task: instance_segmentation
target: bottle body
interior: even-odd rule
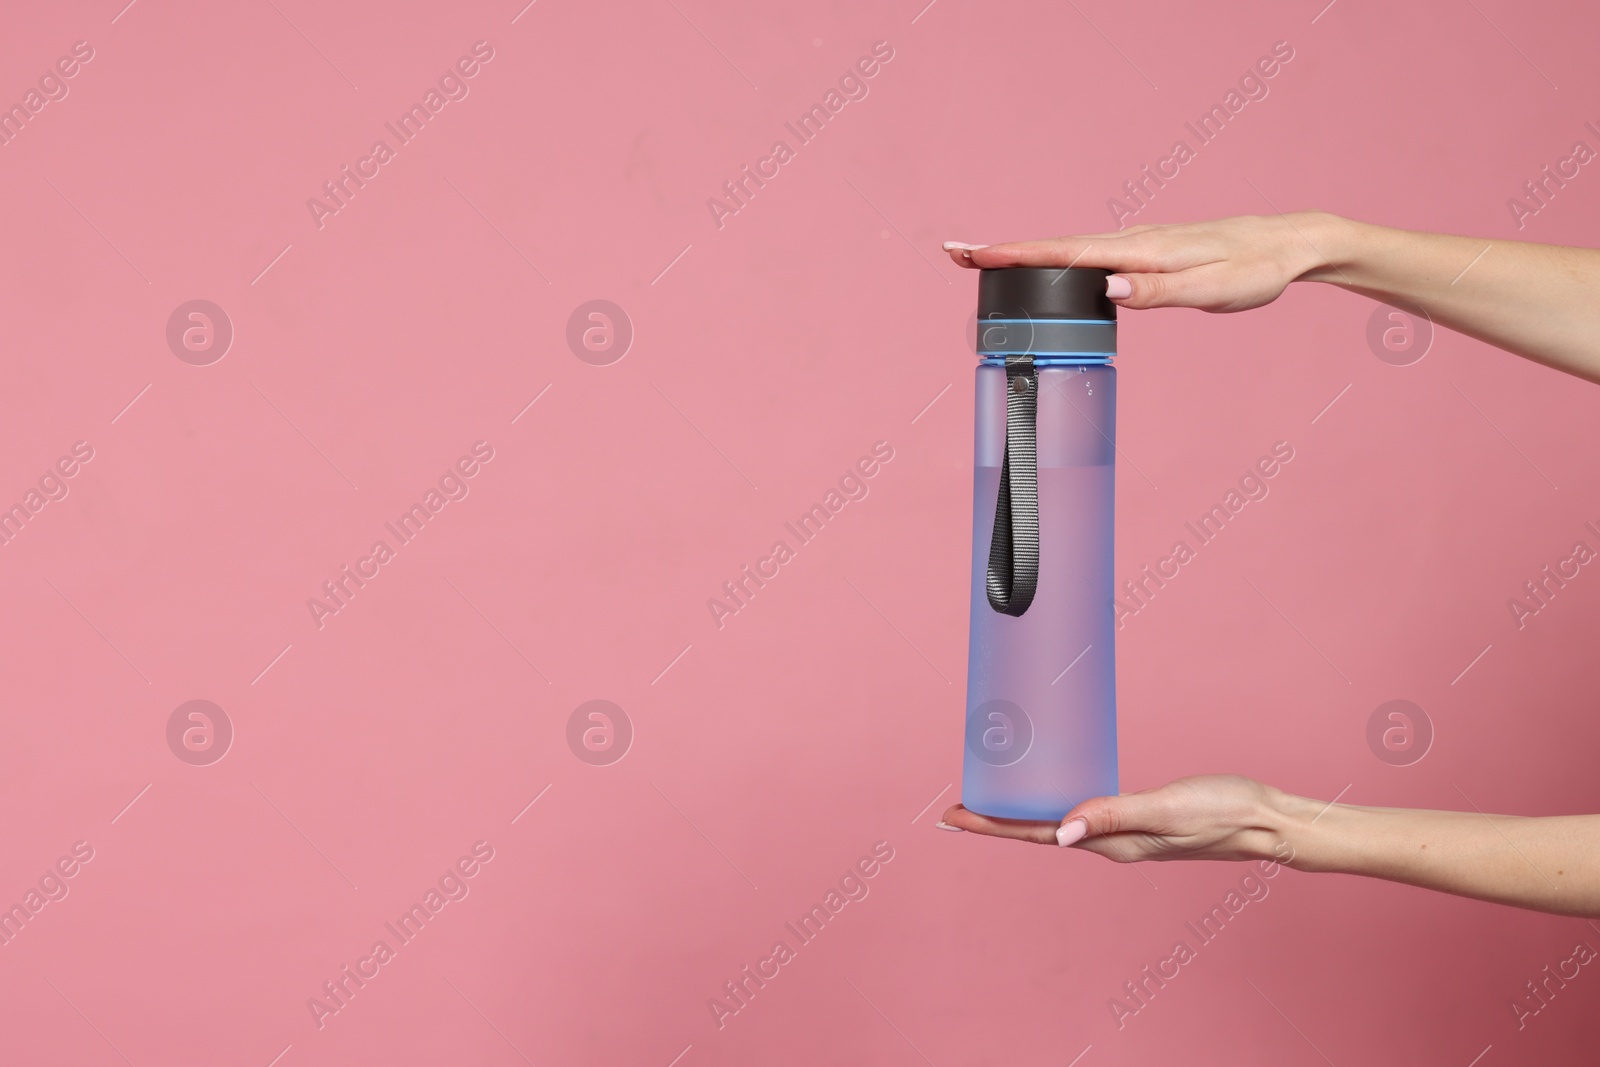
[[[1037,359],[1036,444],[1039,559],[1037,592],[1024,613],[1014,616],[995,610],[985,589],[1007,431],[1007,379],[1003,359],[989,358],[977,367],[973,557],[962,803],[973,811],[996,817],[1056,821],[1084,798],[1117,794],[1115,699],[1113,532],[1116,373],[1109,364]]]

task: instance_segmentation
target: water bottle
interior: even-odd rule
[[[1107,270],[1082,268],[999,268],[980,271],[977,340],[973,562],[962,803],[973,811],[994,817],[1058,821],[1084,798],[1117,794],[1114,631],[1113,514],[1115,440],[1115,306],[1104,296]]]

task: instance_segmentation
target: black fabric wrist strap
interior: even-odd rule
[[[1022,616],[1032,602],[1037,589],[1039,561],[1036,425],[1038,378],[1031,355],[1007,355],[1006,360],[1007,392],[1006,441],[987,570],[987,598],[994,611],[1013,616]]]

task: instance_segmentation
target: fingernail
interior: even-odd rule
[[[1059,847],[1067,847],[1073,845],[1085,836],[1088,829],[1086,821],[1082,819],[1075,819],[1066,823],[1059,828],[1056,835]]]
[[[941,820],[936,823],[935,826],[940,829],[952,832],[965,832],[962,828],[951,825]]]
[[[988,245],[974,244],[970,244],[961,242],[947,241],[942,246],[945,251],[956,250],[968,251],[979,250],[988,247]]]
[[[1132,285],[1128,279],[1119,275],[1113,275],[1107,278],[1106,297],[1113,299],[1128,298],[1132,293]]]

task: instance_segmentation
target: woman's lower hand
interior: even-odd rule
[[[1288,795],[1246,777],[1231,775],[1207,775],[1180,779],[1162,787],[1129,794],[1089,799],[1073,808],[1059,823],[994,818],[975,813],[958,804],[946,811],[939,825],[946,828],[1037,843],[1081,848],[1120,862],[1183,859],[1243,860],[1271,859],[1286,863],[1283,830],[1288,820],[1283,812]]]

